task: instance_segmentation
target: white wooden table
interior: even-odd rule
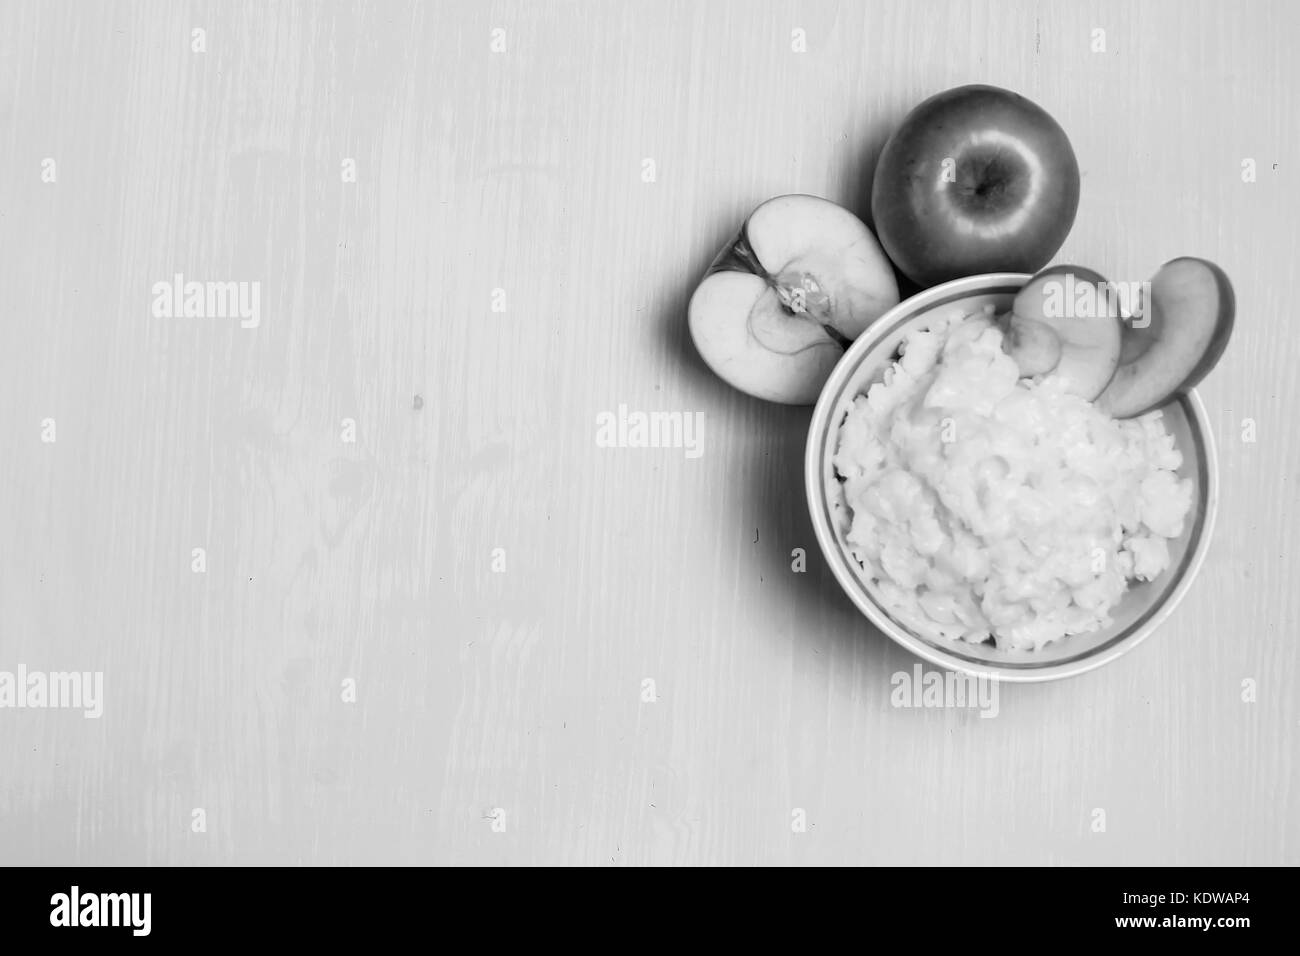
[[[1297,502],[1300,335],[1295,330],[1300,6],[1287,2],[938,3],[759,2],[182,4],[7,0],[0,4],[0,440],[0,669],[103,672],[103,716],[55,709],[0,709],[0,862],[101,864],[1300,863]],[[727,389],[703,368],[685,332],[684,305],[695,280],[746,211],[768,195],[805,190],[864,208],[872,159],[895,123],[926,94],[975,80],[1015,88],[1053,112],[1071,136],[1083,171],[1083,203],[1060,258],[1138,280],[1179,253],[1219,261],[1236,283],[1240,316],[1231,350],[1201,390],[1215,422],[1224,492],[1216,537],[1198,586],[1158,635],[1121,661],[1064,684],[1002,688],[999,714],[890,707],[890,677],[916,662],[865,624],[824,568],[811,533],[799,470],[809,410],[767,406]],[[153,315],[153,285],[180,272],[188,280],[260,283],[260,323]],[[598,415],[631,409],[705,414],[702,452],[597,447]]]

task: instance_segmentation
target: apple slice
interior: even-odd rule
[[[1096,402],[1099,408],[1116,418],[1131,418],[1158,407],[1174,394],[1193,388],[1219,361],[1230,339],[1235,317],[1235,296],[1229,279],[1220,267],[1203,259],[1184,256],[1162,265],[1150,282],[1148,301],[1143,303],[1143,321],[1129,323],[1124,329],[1124,348],[1116,375]]]
[[[1054,266],[1038,273],[1016,294],[1004,332],[1004,348],[1018,363],[1022,376],[1045,374],[1061,382],[1066,390],[1090,401],[1098,398],[1116,372],[1122,347],[1122,325],[1117,292],[1102,276],[1091,270],[1075,266]],[[1058,350],[1051,349],[1050,335],[1058,339]]]
[[[830,201],[808,195],[784,195],[764,202],[751,213],[734,240],[723,249],[692,296],[688,309],[688,324],[698,352],[713,371],[732,386],[755,397],[787,404],[813,404],[847,345],[900,299],[893,269],[870,230],[854,214]]]

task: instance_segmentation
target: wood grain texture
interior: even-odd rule
[[[60,710],[0,710],[0,862],[101,864],[1300,863],[1297,499],[1300,337],[1295,330],[1300,7],[1291,2],[1045,2],[195,3],[0,3],[0,439],[0,668],[104,671],[106,712],[98,721]],[[1078,222],[1060,255],[1116,277],[1145,278],[1165,259],[1188,253],[1219,261],[1236,282],[1240,314],[1232,348],[1201,390],[1216,427],[1224,493],[1215,541],[1197,587],[1158,635],[1121,661],[1063,684],[1001,688],[999,715],[890,707],[890,675],[915,663],[863,621],[820,562],[804,502],[800,464],[809,411],[764,405],[729,390],[704,369],[685,334],[684,302],[708,261],[750,208],[768,195],[805,190],[864,208],[873,157],[896,122],[926,94],[974,80],[1017,88],[1053,113],[1072,137],[1084,175]],[[151,316],[151,285],[180,271],[189,279],[261,282],[261,324]],[[705,413],[704,451],[597,448],[596,416],[618,408]],[[808,573],[791,573],[793,548],[808,549]],[[194,547],[207,549],[207,573],[190,570]],[[808,832],[791,832],[792,809],[806,810]],[[791,52],[793,28],[806,30],[808,52]],[[192,28],[206,29],[206,53],[191,51]],[[1242,183],[1242,159],[1256,160],[1257,182]]]

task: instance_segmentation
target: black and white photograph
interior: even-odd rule
[[[1289,0],[268,0],[0,0],[0,869],[51,872],[25,922],[145,937],[169,907],[129,886],[180,886],[212,869],[336,871],[442,868],[1002,868],[1094,871],[1116,889],[1084,907],[1097,926],[1250,932],[1248,879],[1224,875],[1300,864],[1300,325],[1300,5]],[[1171,870],[1157,881],[1122,879],[1135,868]]]

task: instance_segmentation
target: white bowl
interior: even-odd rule
[[[1218,504],[1218,480],[1213,442],[1204,407],[1194,390],[1171,398],[1162,408],[1165,427],[1172,434],[1184,460],[1178,474],[1194,482],[1194,504],[1180,536],[1169,541],[1170,565],[1152,582],[1133,582],[1111,615],[1114,623],[1096,632],[1065,637],[1036,651],[1000,650],[991,645],[922,636],[893,618],[883,605],[869,573],[852,556],[845,537],[852,516],[832,464],[840,426],[854,399],[877,381],[897,358],[896,349],[907,331],[930,321],[939,313],[973,314],[989,303],[1003,312],[1030,275],[1001,272],[958,279],[914,295],[886,313],[852,344],[829,377],[813,412],[805,458],[806,491],[818,542],[840,585],[868,619],[889,637],[927,661],[962,672],[1009,681],[1042,681],[1077,675],[1112,661],[1147,638],[1171,614],[1192,583],[1209,546]]]

